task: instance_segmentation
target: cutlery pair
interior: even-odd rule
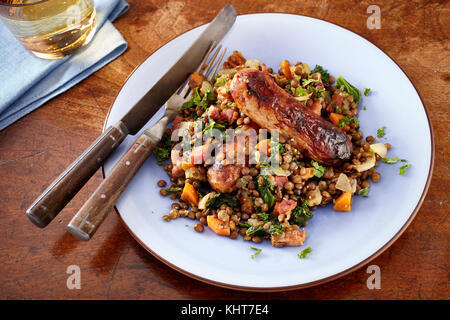
[[[165,115],[153,126],[145,130],[128,152],[121,158],[108,176],[71,221],[68,226],[69,231],[82,240],[89,240],[102,222],[120,195],[159,142],[166,127],[173,119],[184,102],[190,98],[189,88],[185,81],[191,73],[196,70],[200,72],[208,57],[215,48],[215,44],[219,43],[235,22],[236,14],[235,8],[231,5],[226,5],[185,53],[171,68],[128,112],[121,120],[106,129],[34,202],[27,211],[27,215],[34,224],[42,228],[48,225],[83,186],[112,153],[129,134],[135,135],[159,109],[167,101]],[[220,49],[219,46],[215,53],[208,63],[208,68],[204,71],[204,75],[211,79],[224,55],[222,51],[218,60],[214,62]]]

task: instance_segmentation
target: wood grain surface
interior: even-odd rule
[[[249,293],[219,288],[190,278],[170,268],[146,252],[125,229],[116,213],[112,211],[92,241],[84,242],[76,239],[66,231],[66,225],[102,180],[100,171],[46,229],[39,229],[28,220],[25,211],[33,201],[101,132],[105,118],[112,103],[129,74],[155,50],[181,33],[210,21],[227,1],[178,0],[128,0],[131,9],[114,23],[129,44],[129,49],[121,56],[79,84],[0,132],[0,299],[285,299],[449,299],[449,196],[449,106],[450,62],[449,40],[450,10],[449,1],[394,1],[380,0],[375,3],[381,8],[381,29],[368,29],[365,24],[369,14],[365,11],[372,1],[287,0],[281,1],[231,1],[239,14],[267,12],[283,12],[311,16],[344,26],[371,41],[395,59],[415,85],[429,111],[434,129],[436,148],[434,173],[429,191],[421,209],[405,233],[387,250],[368,265],[375,264],[381,267],[381,289],[368,290],[366,283],[368,276],[367,265],[350,274],[326,284],[301,290],[275,293]],[[81,289],[68,289],[66,285],[69,276],[66,272],[69,265],[78,265],[81,269]]]

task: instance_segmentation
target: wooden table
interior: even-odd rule
[[[181,33],[208,22],[227,1],[214,1],[217,5],[210,5],[208,1],[160,1],[128,0],[131,9],[114,24],[129,43],[129,49],[120,57],[65,93],[53,99],[37,110],[0,132],[0,298],[5,299],[202,299],[267,299],[449,299],[449,256],[448,245],[449,233],[448,206],[449,168],[449,93],[450,75],[449,40],[450,10],[448,2],[430,1],[390,1],[382,0],[375,2],[381,9],[381,29],[367,29],[366,22],[369,15],[366,10],[372,1],[287,0],[274,4],[270,0],[232,1],[239,14],[266,12],[284,12],[311,16],[341,25],[370,40],[391,56],[405,71],[417,88],[431,116],[436,141],[435,166],[431,186],[420,211],[405,233],[387,250],[370,263],[381,267],[381,290],[369,290],[366,285],[367,265],[354,272],[334,281],[315,287],[295,291],[275,293],[246,293],[215,287],[192,279],[171,269],[148,253],[128,234],[116,213],[112,212],[95,236],[95,240],[88,242],[79,241],[66,232],[65,226],[101,180],[100,171],[92,180],[45,230],[37,229],[26,217],[25,210],[53,179],[83,151],[101,131],[105,118],[114,99],[129,74],[155,50]],[[78,265],[81,269],[81,289],[69,290],[66,285],[69,276],[66,272],[69,265]]]

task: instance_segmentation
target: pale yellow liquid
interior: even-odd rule
[[[92,0],[49,0],[38,4],[35,0],[0,0],[0,16],[7,26],[22,43],[27,48],[37,56],[46,59],[58,59],[71,54],[82,46],[88,43],[92,39],[96,27],[95,18],[96,12]],[[37,3],[29,6],[15,7],[6,7],[1,4],[6,2],[12,4],[22,4]]]

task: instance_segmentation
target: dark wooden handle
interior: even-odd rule
[[[87,241],[93,236],[96,231],[129,183],[133,178],[145,161],[151,154],[155,146],[144,133],[137,139],[135,143],[124,155],[117,163],[109,174],[87,201],[73,218],[68,225],[68,230],[79,239]]]
[[[110,154],[117,148],[127,135],[127,129],[120,121],[119,123],[109,127],[96,139],[86,151],[82,154],[55,180],[27,210],[27,215],[34,224],[42,228],[48,225],[86,183],[103,163]]]

